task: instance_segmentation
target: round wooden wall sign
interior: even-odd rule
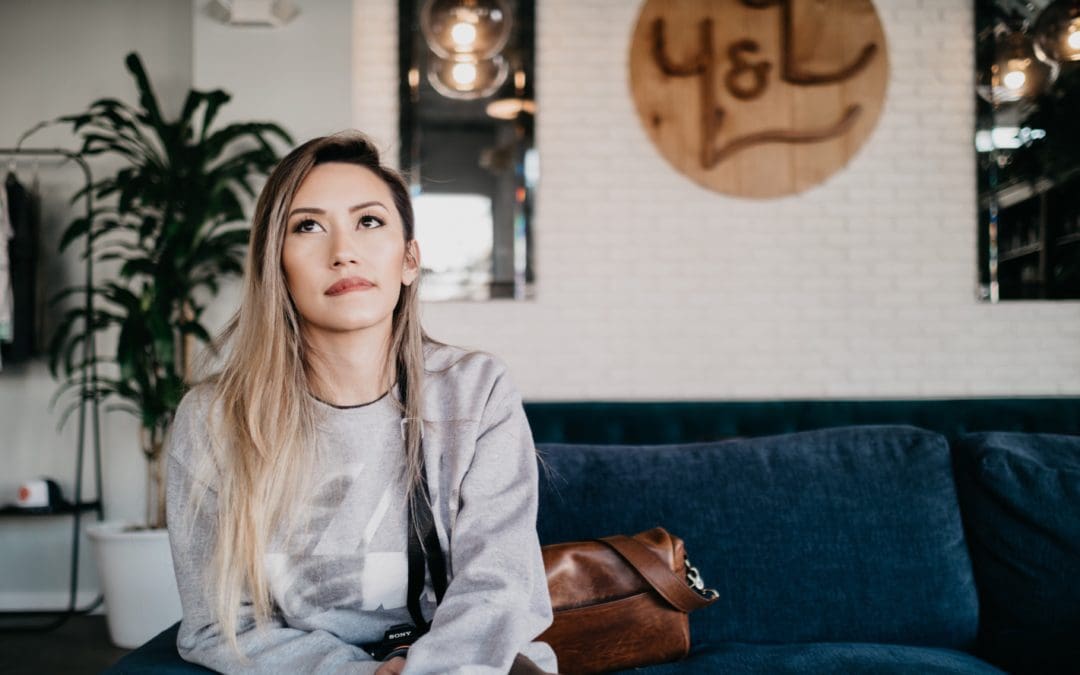
[[[746,197],[769,198],[800,192],[821,182],[844,166],[869,136],[881,113],[888,73],[887,51],[882,26],[870,0],[645,0],[634,32],[630,55],[630,83],[638,114],[653,143],[675,168],[703,186],[719,192]]]

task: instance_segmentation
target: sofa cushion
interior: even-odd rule
[[[1010,671],[1028,673],[1075,673],[1080,667],[1080,526],[1080,438],[1062,435],[992,432],[963,435],[955,443],[958,486],[981,604],[980,653]]]
[[[685,540],[690,559],[720,596],[716,603],[690,615],[693,642],[877,642],[967,648],[973,646],[977,623],[977,600],[957,504],[948,445],[943,436],[909,426],[855,426],[720,442],[657,446],[539,444],[542,463],[538,528],[542,544],[579,540],[619,533],[631,534],[659,525]]]
[[[102,673],[104,675],[191,675],[216,672],[199,665],[183,660],[177,650],[177,637],[180,623],[178,621],[135,650],[131,651]]]
[[[682,661],[622,672],[639,672],[657,675],[684,673],[723,673],[727,675],[792,675],[834,673],[849,675],[912,675],[957,674],[1002,675],[1002,671],[966,653],[947,649],[878,644],[842,643],[822,643],[779,645],[754,645],[730,643],[713,647],[701,645]]]

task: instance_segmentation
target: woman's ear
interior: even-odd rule
[[[407,243],[405,253],[403,257],[402,284],[408,286],[412,284],[420,274],[420,253],[418,241],[414,239]]]

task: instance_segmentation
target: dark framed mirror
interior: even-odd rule
[[[533,240],[533,206],[540,164],[534,144],[535,104],[534,0],[399,0],[400,133],[400,165],[411,181],[424,276],[420,297],[426,300],[528,299],[534,296]]]
[[[1080,299],[1080,0],[975,0],[976,58],[976,145],[978,190],[980,298],[990,301],[1045,299]]]

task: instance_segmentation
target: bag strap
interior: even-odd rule
[[[647,580],[662,597],[675,608],[687,613],[707,606],[716,601],[716,597],[707,598],[696,592],[675,574],[663,559],[636,539],[625,535],[613,535],[597,539],[613,549]]]

